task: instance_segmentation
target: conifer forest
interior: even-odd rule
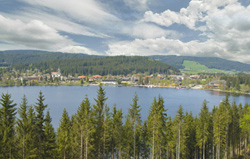
[[[98,94],[93,105],[91,104],[87,96],[83,99],[74,115],[69,116],[65,108],[63,111],[59,126],[56,131],[52,124],[52,119],[44,101],[46,97],[40,92],[36,103],[30,104],[27,100],[26,96],[22,96],[22,103],[16,104],[12,99],[10,93],[2,94],[0,98],[0,159],[108,159],[212,159],[221,159],[248,158],[250,125],[250,105],[246,104],[238,104],[229,101],[228,96],[210,111],[207,104],[206,99],[202,104],[199,114],[195,116],[190,112],[184,112],[181,104],[175,117],[170,117],[164,104],[164,100],[160,95],[154,98],[150,108],[147,120],[141,121],[141,107],[138,103],[138,97],[136,93],[131,101],[130,107],[127,114],[123,114],[122,110],[116,108],[116,105],[112,106],[108,106],[105,101],[108,99],[102,86],[100,85],[98,90]]]

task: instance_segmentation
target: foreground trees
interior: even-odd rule
[[[210,112],[206,101],[204,101],[199,114],[194,117],[191,112],[184,112],[181,105],[176,114],[175,118],[167,117],[167,110],[164,105],[164,99],[160,96],[154,99],[149,112],[148,118],[142,123],[141,118],[139,100],[136,93],[134,97],[127,116],[124,120],[122,110],[117,110],[115,104],[110,112],[106,102],[107,98],[104,89],[100,86],[97,93],[96,104],[92,106],[87,96],[83,100],[76,113],[70,117],[64,108],[59,127],[56,134],[51,123],[52,120],[48,110],[45,117],[44,115],[47,105],[44,103],[45,99],[41,91],[34,107],[29,105],[26,96],[23,97],[18,110],[11,98],[10,94],[2,94],[0,101],[0,159],[20,158],[25,159],[35,158],[48,159],[63,158],[82,159],[101,158],[124,159],[128,158],[177,159],[183,158],[188,159],[201,159],[210,158],[214,159],[235,158],[240,158],[242,155],[246,157],[248,150],[248,141],[250,130],[250,106],[247,104],[243,107],[234,102],[230,103],[228,96],[217,106]],[[18,118],[15,117],[18,112]]]

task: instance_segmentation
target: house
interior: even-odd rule
[[[190,79],[199,79],[200,77],[200,75],[190,75]]]
[[[23,76],[25,77],[20,77],[21,82],[26,81],[39,81],[41,78],[41,76]]]
[[[209,84],[210,87],[219,88],[221,86],[225,86],[226,85],[226,81],[224,80],[213,80],[215,81],[211,81]]]
[[[61,75],[61,73],[59,67],[57,72],[51,72],[52,79],[53,78],[62,76]]]
[[[107,79],[106,80],[102,80],[102,82],[101,83],[105,85],[117,85],[119,83],[115,80],[111,80]]]
[[[104,77],[100,75],[95,75],[91,77],[95,78],[93,79],[102,79]]]
[[[78,78],[83,79],[85,79],[87,77],[83,75],[82,76],[78,76]]]

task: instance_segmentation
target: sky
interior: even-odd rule
[[[218,57],[241,62],[250,63],[250,0],[0,0],[0,50],[36,50],[57,51],[71,53],[84,53],[92,55],[105,55],[109,56],[124,55],[130,56],[133,55],[145,56],[152,55],[180,55],[187,56]]]

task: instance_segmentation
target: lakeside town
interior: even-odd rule
[[[112,75],[107,75],[103,76],[99,75],[72,75],[64,76],[61,72],[59,67],[58,70],[54,72],[46,73],[44,74],[37,69],[31,70],[26,70],[25,73],[20,73],[16,70],[13,70],[7,73],[0,74],[0,86],[22,86],[45,85],[97,85],[101,83],[104,85],[121,86],[136,86],[152,88],[153,87],[161,87],[170,88],[185,89],[183,88],[192,89],[200,89],[221,90],[225,90],[226,84],[226,80],[220,80],[218,77],[206,74],[198,75],[200,74],[194,75],[189,75],[184,73],[176,75],[157,74],[141,73],[137,73],[125,75],[120,75],[116,76]]]

